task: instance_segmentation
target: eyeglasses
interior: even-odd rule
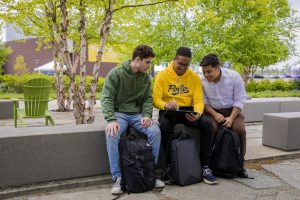
[[[190,65],[190,63],[184,64],[186,63],[178,62],[176,60],[176,64],[181,67],[186,68],[188,68]]]

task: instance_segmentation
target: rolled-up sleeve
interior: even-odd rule
[[[234,79],[234,99],[233,106],[238,108],[243,109],[244,105],[246,101],[246,93],[244,83],[240,75],[239,74],[235,74]]]

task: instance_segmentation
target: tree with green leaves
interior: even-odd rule
[[[42,42],[50,41],[53,47],[57,42],[57,49],[60,51],[55,51],[54,56],[62,64],[61,60],[67,67],[68,75],[70,79],[70,89],[69,98],[74,102],[74,114],[76,119],[76,123],[93,123],[95,115],[95,96],[101,61],[105,45],[110,45],[108,37],[111,30],[111,26],[118,23],[119,18],[113,18],[114,14],[130,8],[134,8],[154,6],[169,2],[174,2],[178,0],[171,0],[157,1],[151,0],[147,1],[120,1],[116,2],[112,0],[104,1],[92,0],[88,2],[85,0],[43,0],[31,1],[20,0],[16,1],[9,1],[9,6],[7,6],[11,12],[4,12],[10,14],[4,14],[5,18],[9,21],[16,23],[28,35],[42,36]],[[93,79],[91,84],[89,105],[88,110],[88,120],[84,119],[85,104],[84,106],[85,98],[84,84],[85,76],[85,58],[86,46],[88,42],[95,43],[95,41],[100,41],[98,53],[93,72]],[[74,43],[74,47],[79,56],[72,62],[69,52],[67,39],[71,39]],[[81,77],[79,89],[75,84],[74,73],[79,61]],[[24,9],[29,5],[30,9]],[[126,18],[130,21],[130,18]]]
[[[60,16],[57,9],[59,2],[58,0],[53,0],[49,1],[43,0],[14,0],[10,1],[0,1],[0,18],[4,19],[7,24],[11,24],[21,29],[24,34],[28,36],[32,36],[38,39],[37,43],[39,46],[38,50],[43,44],[47,47],[52,47],[53,51],[53,55],[55,74],[55,78],[58,110],[62,111],[66,110],[65,99],[65,91],[63,81],[63,65],[62,56],[59,51],[57,43],[57,38],[60,31],[59,24],[61,20]],[[52,10],[47,9],[51,6],[47,5],[51,2],[53,6],[54,5]]]
[[[4,46],[4,44],[0,43],[0,74],[1,76],[4,72],[3,68],[5,63],[7,62],[7,56],[12,53],[12,50],[11,49]]]
[[[217,53],[223,61],[230,61],[233,65],[243,76],[246,83],[250,74],[255,72],[258,67],[264,67],[286,59],[290,56],[295,54],[295,35],[296,31],[299,27],[299,18],[295,17],[295,12],[290,7],[287,0],[265,0],[261,1],[253,0],[195,0],[193,1],[180,1],[176,7],[170,7],[164,10],[160,9],[156,10],[141,10],[135,13],[129,13],[131,18],[138,23],[129,23],[123,34],[116,39],[133,46],[141,42],[153,46],[157,55],[155,59],[157,63],[166,62],[172,59],[175,50],[180,46],[187,46],[191,48],[193,52],[193,63],[196,64],[208,53]],[[141,30],[146,27],[145,32],[139,31],[134,33],[127,31],[134,28]],[[147,37],[144,36],[146,31]]]
[[[89,117],[88,118],[88,123],[90,123],[94,122],[95,115],[94,111],[95,111],[94,105],[95,107],[95,101],[97,82],[101,63],[102,55],[103,57],[104,46],[106,45],[106,41],[110,31],[110,27],[111,27],[114,21],[113,22],[113,17],[117,11],[118,12],[119,12],[128,8],[151,7],[156,5],[163,4],[169,2],[174,2],[178,0],[150,1],[146,1],[148,2],[142,1],[119,1],[118,3],[114,0],[109,0],[108,3],[107,7],[105,7],[106,12],[101,25],[100,30],[100,41],[99,48],[93,72],[93,79],[91,84],[90,95],[88,113]],[[136,32],[134,28],[132,31]]]
[[[210,45],[212,50],[217,52],[224,60],[228,60],[240,67],[245,83],[247,83],[250,73],[252,76],[258,67],[264,67],[278,62],[287,59],[290,55],[294,55],[295,51],[295,33],[299,25],[299,19],[294,16],[294,12],[290,7],[287,0],[267,0],[263,1],[247,0],[240,1],[236,0],[222,1],[220,0],[210,4],[206,4],[206,8],[213,11],[212,18],[217,23],[213,23],[220,31],[216,34],[212,34],[219,39],[219,42],[214,42]]]
[[[14,67],[14,73],[18,75],[20,75],[25,74],[29,72],[29,70],[26,63],[24,59],[24,56],[20,55],[19,54],[16,58],[16,62],[13,67]]]

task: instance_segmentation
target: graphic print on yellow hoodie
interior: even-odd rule
[[[162,71],[158,73],[155,79],[153,90],[153,101],[155,107],[161,110],[165,110],[164,105],[169,102],[174,100],[172,99],[174,98],[176,102],[180,107],[185,106],[190,106],[194,107],[194,111],[201,114],[203,113],[204,105],[201,81],[199,76],[189,68],[187,70],[181,77],[175,72],[173,68],[174,66],[174,62],[172,62],[167,68]]]

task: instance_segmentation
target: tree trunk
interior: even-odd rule
[[[80,0],[80,28],[79,26],[80,36],[81,45],[80,52],[80,80],[79,89],[77,86],[74,95],[74,115],[76,120],[76,124],[82,124],[86,123],[85,108],[85,89],[86,69],[86,58],[87,44],[86,33],[85,24],[86,20],[85,15],[85,2],[82,1],[84,0]]]
[[[58,73],[59,81],[59,94],[57,98],[59,105],[58,103],[59,109],[60,111],[64,111],[69,110],[66,108],[66,104],[65,89],[64,85],[63,68],[63,60],[61,54],[59,57],[59,67],[57,73]]]
[[[257,70],[257,65],[253,66],[251,66],[251,70],[252,80],[254,76],[254,75]]]
[[[69,27],[68,15],[66,5],[66,1],[68,0],[60,0],[60,6],[62,17],[62,22],[61,26],[62,30],[62,38],[61,42],[62,42],[61,52],[63,52],[63,59],[65,64],[67,68],[68,75],[70,79],[70,84],[69,95],[67,104],[66,108],[69,109],[70,109],[71,104],[74,97],[73,96],[73,95],[75,91],[75,85],[76,85],[75,81],[74,68],[76,69],[75,66],[72,65],[71,59],[69,53],[67,39],[68,41],[68,25]]]
[[[107,11],[103,22],[102,23],[100,31],[100,46],[98,52],[96,61],[94,65],[93,74],[93,78],[91,83],[90,94],[89,104],[88,113],[88,118],[87,122],[89,123],[93,123],[95,119],[95,111],[96,97],[96,93],[98,78],[101,62],[104,49],[104,46],[106,42],[107,36],[108,36],[111,23],[112,17],[113,14],[115,1],[114,0],[110,0],[109,3],[109,7]]]
[[[54,43],[53,45],[53,49],[55,53],[54,57],[54,61],[55,77],[56,89],[57,101],[58,111],[65,111],[66,109],[65,104],[65,100],[64,87],[63,76],[62,61],[59,55],[60,54],[59,51],[55,45]]]
[[[245,66],[243,70],[243,76],[244,84],[247,85],[250,77],[251,71],[251,66]]]
[[[54,30],[53,31],[52,41],[53,53],[54,64],[55,74],[55,82],[57,101],[58,111],[64,111],[66,110],[65,103],[65,93],[64,89],[63,72],[63,67],[62,69],[63,63],[61,54],[56,44],[56,36],[60,36],[58,27],[57,23],[57,19],[56,8],[54,5],[52,0],[49,0],[47,5],[45,9],[46,14],[49,18],[48,17],[50,29]],[[57,64],[59,64],[59,67],[57,67]]]
[[[57,50],[55,46],[55,41],[50,42],[52,43],[53,51],[54,67],[55,74],[54,72],[55,78],[55,87],[56,91],[57,101],[58,110],[60,110],[59,104],[60,106],[59,99],[59,77],[57,68],[58,58],[58,54]]]

